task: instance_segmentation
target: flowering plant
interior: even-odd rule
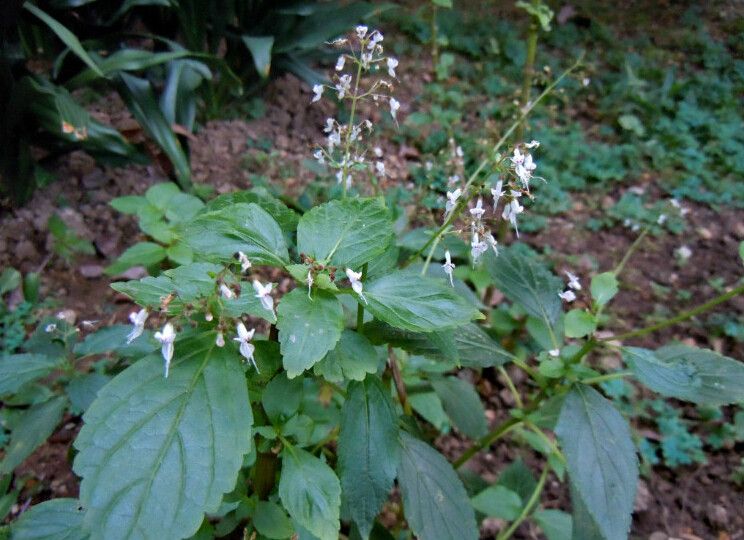
[[[113,285],[141,306],[131,316],[130,344],[148,338],[143,329],[156,321],[159,350],[134,362],[98,392],[76,442],[74,469],[82,478],[80,499],[43,503],[18,523],[21,531],[57,512],[59,531],[94,538],[204,538],[242,528],[246,537],[338,539],[340,533],[366,538],[383,528],[379,515],[386,502],[385,526],[397,531],[405,523],[413,535],[427,540],[478,539],[477,516],[499,517],[507,521],[498,538],[509,538],[526,519],[574,538],[627,538],[638,474],[636,452],[627,422],[597,388],[608,380],[632,376],[660,394],[716,406],[744,400],[744,367],[714,352],[676,345],[653,350],[623,346],[622,342],[689,318],[744,291],[741,285],[696,309],[644,329],[615,334],[599,330],[607,322],[602,313],[620,289],[619,275],[645,236],[643,232],[615,269],[586,279],[566,269],[567,284],[516,246],[502,246],[510,227],[518,234],[518,217],[539,190],[534,142],[519,142],[505,155],[500,150],[528,113],[574,68],[568,70],[531,102],[479,165],[451,182],[442,225],[413,248],[400,245],[390,210],[381,197],[349,197],[349,187],[385,170],[380,158],[370,167],[365,140],[373,125],[356,117],[362,99],[384,105],[395,120],[401,104],[390,95],[398,61],[382,54],[383,34],[358,26],[352,36],[335,42],[351,49],[339,56],[332,85],[313,88],[314,102],[330,87],[351,106],[348,121],[326,123],[327,143],[315,156],[335,170],[345,196],[315,207],[299,216],[276,199],[250,192],[221,195],[178,225],[177,236],[196,260],[148,278]],[[498,483],[470,494],[455,470],[505,435],[525,442],[545,457],[542,473],[525,492]],[[457,265],[484,266],[491,284],[521,310],[532,338],[530,346],[517,353],[502,345],[487,322],[492,313],[457,276]],[[497,369],[516,403],[502,423],[490,426],[474,385],[457,375],[459,369]],[[433,400],[469,446],[451,462],[429,443],[437,415],[431,409]],[[550,472],[569,479],[574,516],[537,506]],[[589,365],[589,355],[598,350],[620,351],[628,370],[601,372]],[[298,285],[281,296],[273,279],[283,271]],[[506,368],[522,371],[527,381],[519,391]],[[397,484],[402,504],[389,501],[390,493]],[[388,74],[367,84],[362,77],[380,72]]]

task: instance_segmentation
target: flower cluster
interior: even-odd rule
[[[565,273],[568,278],[568,288],[564,291],[558,294],[561,299],[569,303],[576,300],[576,295],[574,291],[578,291],[583,290],[579,280],[578,276],[569,271],[565,271]]]
[[[319,101],[327,89],[335,93],[339,100],[349,102],[350,110],[348,122],[343,123],[329,117],[325,123],[326,144],[316,149],[312,155],[318,162],[335,170],[338,183],[343,185],[344,193],[352,185],[355,172],[370,173],[383,178],[386,174],[382,150],[378,147],[374,149],[374,156],[369,157],[364,142],[374,129],[371,119],[358,119],[360,102],[370,100],[377,105],[386,104],[392,118],[397,122],[397,115],[401,105],[391,94],[399,60],[390,56],[385,56],[382,44],[385,36],[377,30],[370,31],[368,27],[359,25],[350,37],[337,39],[331,44],[337,47],[345,47],[349,50],[339,55],[330,85],[314,84],[312,102]],[[370,74],[379,75],[369,82],[364,76]]]

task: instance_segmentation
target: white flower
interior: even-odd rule
[[[363,25],[359,25],[355,27],[355,31],[359,39],[364,39],[367,33],[368,29],[368,27]]]
[[[47,325],[46,324],[45,331],[47,333],[51,333],[57,330],[57,326],[55,323],[51,323]]]
[[[573,302],[576,298],[576,297],[575,293],[571,290],[567,290],[559,294],[558,292],[558,294],[560,298],[567,302]]]
[[[373,151],[375,156],[379,158],[383,156],[383,150],[378,146],[376,147],[375,147]]]
[[[129,318],[130,321],[134,326],[128,335],[126,343],[130,344],[142,334],[144,330],[144,325],[149,315],[147,309],[143,308],[138,312],[134,312],[130,313]]]
[[[363,294],[363,285],[361,281],[362,276],[362,272],[355,272],[349,268],[346,268],[345,272],[348,278],[351,283],[352,290],[357,294],[364,300],[365,304],[367,303],[366,299]]]
[[[385,176],[385,166],[384,162],[378,160],[375,164],[376,171],[379,176]]]
[[[533,140],[529,143],[527,143],[526,142],[525,147],[529,149],[536,148],[540,146],[540,144],[537,140]]]
[[[569,271],[564,271],[567,276],[569,280],[568,285],[569,288],[576,290],[582,290],[582,287],[579,281],[579,279],[576,275]]]
[[[161,351],[164,359],[164,377],[167,378],[169,374],[169,370],[174,351],[174,343],[176,335],[173,325],[169,322],[167,322],[161,331],[155,333],[154,337],[161,343],[162,347]]]
[[[369,119],[366,119],[362,122],[364,126],[369,132],[371,132],[373,128],[373,124],[372,123]],[[378,148],[374,149],[377,150]]]
[[[480,241],[479,236],[476,231],[473,235],[471,243],[471,256],[475,264],[482,254],[488,249],[488,245],[484,241]]]
[[[327,118],[326,120],[326,124],[323,131],[326,133],[329,133],[333,131],[335,127],[335,120],[332,118]]]
[[[451,192],[447,191],[447,202],[445,206],[445,213],[448,214],[455,208],[457,201],[463,191],[459,187],[455,191]]]
[[[400,107],[400,103],[395,98],[391,97],[389,98],[390,112],[393,119],[397,121],[397,117],[396,116],[398,111]]]
[[[373,59],[373,53],[371,52],[362,52],[361,56],[361,60],[362,66],[364,69],[368,69]]]
[[[338,98],[343,99],[346,94],[350,91],[352,76],[349,74],[345,74],[340,77],[339,82],[335,86],[338,93]]]
[[[240,343],[239,349],[242,356],[253,365],[257,372],[259,372],[253,355],[256,347],[250,343],[250,342],[255,332],[255,328],[248,331],[243,323],[239,322],[237,325],[237,337],[233,338],[233,340]]]
[[[214,318],[212,313],[211,312],[207,312],[205,315],[205,319],[207,322],[211,322]]]
[[[513,155],[510,159],[514,165],[521,164],[524,160],[524,156],[521,152],[517,146],[514,150]]]
[[[671,198],[670,201],[671,205],[676,208],[679,212],[681,216],[684,216],[689,213],[689,209],[682,206],[680,202],[675,198]]]
[[[491,193],[494,200],[493,205],[495,212],[498,205],[500,198],[506,193],[502,190],[503,184],[503,180],[499,180],[496,184],[495,188],[491,188]]]
[[[341,138],[340,131],[333,131],[327,138],[329,151],[332,152],[334,147],[341,145]]]
[[[667,218],[666,214],[661,213],[657,219],[657,224],[661,226],[667,221]]]
[[[312,89],[314,94],[312,101],[313,103],[319,101],[321,98],[324,90],[324,86],[320,84],[315,84]]]
[[[224,347],[225,343],[224,335],[222,332],[218,332],[216,338],[215,342],[216,346],[220,347],[220,348]]]
[[[425,169],[427,172],[432,170],[433,168],[433,163],[430,161],[426,161],[424,167],[425,165]]]
[[[237,296],[235,294],[226,284],[222,283],[221,282],[219,289],[223,298],[228,300],[233,299]]]
[[[519,204],[518,200],[515,197],[510,203],[506,205],[502,214],[502,218],[509,221],[515,229],[517,236],[519,236],[517,224],[517,217],[519,213],[523,212],[524,207]],[[511,193],[514,195],[514,192]]]
[[[392,57],[388,57],[386,61],[387,65],[388,73],[391,78],[395,78],[396,76],[395,70],[400,62],[397,59]]]
[[[345,55],[340,55],[335,66],[335,70],[337,71],[341,71],[344,69],[345,61]]]
[[[491,233],[489,230],[485,235],[485,238],[490,247],[494,250],[494,254],[498,256],[498,243],[497,241]]]
[[[313,278],[311,270],[308,270],[307,279],[308,291],[308,295],[309,299],[311,297],[311,293],[312,287],[314,283],[314,278]]]
[[[461,179],[459,175],[455,174],[448,177],[448,186],[451,185],[453,185],[460,181],[460,179]]]
[[[558,357],[560,354],[560,349],[553,349],[549,351],[548,351],[550,356],[554,357]]]
[[[590,84],[591,81],[590,78],[586,77],[582,79],[582,84],[585,88],[586,87]]]
[[[464,154],[462,147],[458,145],[455,150],[455,153],[456,157],[461,158],[465,155]]]
[[[377,30],[374,30],[370,36],[370,40],[366,48],[371,51],[375,49],[376,46],[384,40],[384,35]]]
[[[242,251],[238,251],[238,259],[241,266],[241,268],[242,272],[246,272],[247,270],[251,268],[252,265],[250,261],[246,255]]]
[[[317,160],[318,164],[321,165],[325,164],[325,160],[323,152],[319,149],[313,153],[313,157]]]
[[[526,189],[529,189],[529,182],[532,177],[532,173],[535,169],[536,165],[533,161],[531,154],[526,154],[523,158],[521,162],[514,163],[515,172]]]
[[[270,294],[273,287],[273,283],[269,283],[265,286],[261,284],[258,280],[253,280],[253,288],[256,293],[255,297],[259,299],[264,309],[268,310],[273,312],[273,308],[274,302],[273,298]]]
[[[479,197],[476,204],[475,208],[470,209],[470,213],[473,218],[477,220],[480,220],[485,212],[485,210],[482,206],[482,198]]]
[[[675,253],[682,261],[686,261],[687,260],[691,257],[693,252],[692,251],[688,246],[684,245],[681,245],[675,252]]]
[[[453,278],[453,273],[455,266],[451,261],[451,256],[448,250],[445,253],[445,262],[442,266],[445,273],[449,276],[450,282],[452,287],[454,287]]]

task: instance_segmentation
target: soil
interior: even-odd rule
[[[58,181],[41,190],[21,209],[0,208],[0,268],[11,265],[25,272],[42,269],[42,297],[54,297],[61,308],[74,310],[78,320],[98,320],[105,324],[125,321],[132,304],[109,288],[109,279],[100,273],[119,253],[142,238],[133,218],[116,213],[107,203],[116,196],[143,193],[152,184],[166,179],[156,166],[101,167],[85,154],[77,152],[61,158],[54,169]],[[622,277],[624,292],[611,304],[611,327],[618,333],[644,324],[643,315],[663,307],[675,313],[717,294],[709,280],[715,276],[732,285],[742,274],[736,246],[744,239],[744,212],[686,203],[688,226],[683,236],[666,235],[648,239],[629,264]],[[332,111],[325,104],[309,108],[310,89],[289,74],[271,82],[265,90],[266,114],[254,121],[231,120],[207,122],[190,143],[194,180],[212,185],[219,194],[249,187],[253,151],[247,142],[268,139],[282,171],[270,171],[280,190],[296,196],[311,177],[302,171],[302,160],[310,156],[312,144],[321,139],[324,120]],[[740,444],[730,450],[710,452],[708,464],[674,469],[659,467],[641,481],[631,536],[659,540],[668,539],[744,539],[744,492],[730,480],[744,446]],[[590,272],[615,266],[636,235],[621,227],[594,233],[578,225],[608,202],[578,196],[571,214],[553,217],[541,233],[521,238],[536,247],[551,246],[557,269],[571,269],[587,281]],[[79,484],[70,467],[71,444],[80,425],[80,418],[70,417],[59,431],[18,469],[15,476],[27,479],[15,515],[31,503],[55,497],[76,497]],[[744,343],[711,335],[699,321],[692,321],[631,343],[652,348],[673,339],[711,348],[734,358],[744,359]],[[95,243],[96,255],[79,258],[72,267],[52,256],[45,222],[55,210],[76,232]],[[536,471],[542,464],[532,452],[501,442],[474,458],[467,467],[493,482],[501,471],[519,455]],[[493,425],[504,419],[511,404],[509,394],[497,377],[487,373],[477,382]],[[405,181],[406,167],[418,157],[412,148],[389,148],[394,181]],[[541,502],[546,508],[571,508],[565,487],[551,476]],[[109,97],[93,112],[115,123],[130,121],[115,97]],[[449,457],[457,457],[468,444],[455,434],[438,439],[437,444]],[[689,300],[659,299],[651,286],[652,282],[676,291],[688,290]],[[418,95],[424,77],[406,76],[400,95]],[[641,178],[608,195],[616,200],[635,183],[654,192],[653,181]],[[721,312],[744,314],[744,298],[738,298],[719,308]],[[674,251],[683,244],[693,251],[686,265],[675,264]],[[524,523],[515,537],[532,539],[541,537],[533,526]],[[491,537],[501,524],[490,521],[483,528],[483,537]]]

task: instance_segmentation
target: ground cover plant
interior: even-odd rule
[[[580,95],[602,80],[583,51],[551,57],[552,68],[538,71],[538,44],[566,41],[549,6],[536,1],[515,6],[527,30],[524,43],[512,29],[500,43],[468,40],[461,13],[445,3],[423,6],[424,18],[391,12],[389,20],[432,52],[432,82],[417,100],[402,91],[407,48],[370,26],[358,25],[328,44],[336,50],[327,78],[307,88],[304,107],[337,113],[320,120],[300,166],[313,176],[314,186],[292,196],[277,187],[192,195],[165,181],[110,201],[111,208],[136,218],[138,230],[105,272],[118,278],[111,288],[137,305],[124,307],[130,325],[70,320],[69,313],[34,307],[34,278],[8,269],[0,280],[12,328],[2,359],[4,470],[2,508],[8,512],[25,488],[22,474],[9,475],[66,418],[83,417],[69,458],[80,481],[79,496],[56,498],[27,507],[5,531],[13,538],[210,538],[467,537],[628,538],[640,479],[662,465],[672,469],[706,461],[709,449],[733,448],[742,441],[741,415],[733,405],[744,401],[744,366],[714,343],[708,348],[667,338],[669,329],[692,321],[735,342],[742,317],[714,312],[743,293],[744,244],[725,246],[734,273],[709,277],[706,297],[654,283],[650,286],[659,299],[695,300],[678,310],[637,311],[635,319],[619,319],[614,308],[637,288],[633,265],[656,241],[688,231],[691,204],[678,175],[692,172],[688,160],[655,162],[651,156],[680,150],[656,139],[636,140],[665,122],[624,104],[612,132],[590,143],[580,125],[561,126],[568,90]],[[590,235],[618,227],[633,240],[589,267],[572,258],[557,261],[533,233],[549,230],[552,214],[572,211],[588,185],[601,197],[617,197],[599,212],[580,215],[575,227]],[[49,221],[52,247],[70,263],[95,249],[57,219]],[[499,475],[476,475],[470,465],[497,445],[528,450],[505,458]],[[406,141],[416,148],[418,161],[403,187],[394,184],[401,171],[393,147]],[[611,185],[655,166],[663,173],[658,185],[625,191]],[[739,203],[732,191],[701,179],[706,203]],[[484,384],[500,384],[503,407],[496,414],[484,405]],[[697,263],[684,244],[664,264],[679,271]],[[735,162],[710,165],[727,182],[736,176]],[[490,62],[504,69],[488,82],[476,72]],[[696,130],[688,144],[712,144],[709,131]],[[547,495],[559,489],[571,496],[559,505],[547,504]],[[457,62],[459,54],[482,58],[482,65]],[[616,115],[615,105],[598,106],[599,115]],[[489,87],[468,93],[468,79]],[[149,275],[130,280],[136,266]],[[457,440],[454,452],[442,441]]]

